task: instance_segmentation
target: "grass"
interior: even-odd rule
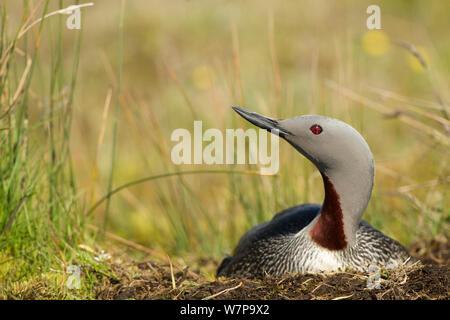
[[[448,29],[448,19],[441,18],[449,5],[434,2],[425,10],[420,2],[409,4],[383,3],[383,33],[389,49],[380,56],[373,56],[360,40],[369,34],[359,24],[367,5],[348,2],[343,6],[314,2],[282,4],[272,1],[224,4],[220,7],[205,1],[162,4],[157,1],[133,1],[82,8],[82,30],[68,30],[65,26],[66,16],[54,12],[73,4],[66,1],[7,1],[0,6],[1,41],[0,48],[0,298],[13,298],[40,297],[51,298],[95,298],[96,287],[106,279],[114,278],[114,266],[99,260],[100,251],[114,252],[118,249],[110,241],[125,244],[135,258],[149,257],[167,264],[168,255],[175,265],[185,265],[206,260],[217,261],[231,251],[242,234],[257,223],[270,219],[274,213],[298,203],[322,201],[322,182],[317,170],[286,143],[280,142],[280,173],[272,177],[251,174],[260,168],[248,165],[208,166],[204,165],[176,166],[170,160],[172,130],[179,128],[193,129],[193,120],[203,120],[203,128],[244,128],[248,125],[233,113],[230,106],[238,104],[266,115],[283,118],[313,112],[345,120],[363,134],[374,153],[377,172],[374,192],[364,218],[405,245],[440,237],[448,238],[449,129],[448,90],[450,48],[448,38],[440,30]],[[66,288],[67,270],[70,265],[82,265],[82,290],[74,291]],[[208,266],[198,272],[204,279],[212,280],[215,266]]]
[[[115,168],[116,146],[117,130],[119,113],[120,103],[120,94],[122,74],[122,69],[123,33],[124,15],[125,1],[121,0],[121,5],[119,27],[119,34],[118,49],[119,53],[118,62],[118,75],[116,101],[114,117],[113,130],[113,135],[111,159],[111,170],[108,183],[108,196],[106,200],[106,208],[105,212],[104,225],[103,229],[106,230],[108,219],[110,204],[110,198],[109,194],[111,193],[113,186],[113,181]]]
[[[35,277],[41,278],[51,283],[57,283],[68,266],[72,264],[89,261],[93,266],[93,259],[79,250],[78,244],[86,240],[85,218],[77,213],[81,211],[80,198],[75,184],[69,146],[73,101],[76,80],[77,64],[80,47],[77,38],[73,58],[73,68],[64,73],[62,69],[62,38],[61,31],[56,34],[52,33],[53,29],[62,30],[63,21],[59,19],[53,27],[45,32],[45,23],[49,2],[44,3],[40,19],[31,2],[24,2],[23,17],[13,37],[9,38],[7,32],[8,21],[6,4],[2,5],[2,25],[6,28],[2,36],[1,65],[0,85],[2,89],[1,104],[1,140],[0,239],[0,267],[1,273],[0,296],[10,298],[19,298],[9,294],[8,288],[22,286]],[[48,49],[52,61],[47,90],[40,90],[38,94],[42,99],[33,99],[31,95],[36,95],[32,84],[41,81],[37,72],[42,62],[40,54],[41,39],[47,35],[52,40]],[[44,21],[37,25],[35,37],[29,37],[29,26],[39,20]],[[33,117],[37,110],[30,110],[37,102],[42,104],[39,117]]]

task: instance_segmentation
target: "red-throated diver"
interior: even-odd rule
[[[325,198],[322,206],[315,204],[303,204],[285,210],[275,215],[272,220],[258,225],[243,235],[235,249],[233,256],[224,259],[218,269],[217,276],[240,277],[260,277],[266,274],[278,276],[286,273],[305,272],[328,272],[344,270],[348,267],[365,272],[370,265],[385,266],[392,264],[403,265],[411,258],[402,245],[375,229],[367,222],[361,219],[371,196],[374,179],[374,163],[372,154],[365,140],[354,128],[339,120],[316,115],[307,115],[281,120],[272,119],[237,107],[232,107],[237,113],[253,124],[282,137],[313,163],[321,173],[324,182]]]

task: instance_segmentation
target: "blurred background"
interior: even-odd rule
[[[19,194],[3,212],[2,226],[12,235],[45,241],[43,234],[63,234],[65,244],[88,243],[93,246],[99,238],[74,237],[86,230],[103,230],[153,250],[155,257],[169,256],[188,263],[211,257],[217,262],[233,249],[241,235],[255,224],[271,218],[278,211],[303,202],[321,203],[324,191],[320,174],[311,164],[284,141],[280,141],[280,168],[278,176],[238,175],[229,173],[184,175],[163,178],[134,185],[111,196],[109,206],[103,202],[88,218],[84,213],[111,188],[146,177],[171,172],[194,170],[259,170],[257,165],[174,165],[169,156],[174,143],[170,139],[173,130],[184,127],[193,133],[193,120],[203,120],[203,129],[252,128],[231,110],[231,105],[238,105],[271,117],[286,118],[307,114],[319,114],[340,119],[352,125],[365,137],[375,157],[376,179],[372,198],[363,218],[406,246],[425,239],[448,236],[449,130],[450,23],[448,17],[449,1],[375,1],[381,9],[381,30],[371,31],[366,28],[367,8],[374,1],[148,1],[103,1],[81,9],[81,30],[69,30],[65,25],[68,15],[55,15],[32,27],[15,44],[15,57],[7,66],[9,80],[4,82],[2,111],[7,109],[27,67],[27,56],[33,61],[26,94],[18,96],[26,117],[16,118],[14,124],[27,120],[27,153],[33,173],[33,195],[23,208]],[[15,38],[25,19],[36,20],[44,14],[72,5],[72,1],[6,1],[2,9],[2,53]],[[43,215],[48,231],[31,233],[30,221],[40,221]],[[11,119],[5,129],[1,134],[10,135],[13,127]],[[43,212],[30,220],[34,208],[41,208]],[[17,183],[18,194],[25,192]],[[14,233],[20,225],[28,227]],[[214,274],[214,265],[207,272]]]

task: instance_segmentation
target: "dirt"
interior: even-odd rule
[[[442,239],[413,245],[410,249],[412,255],[419,258],[421,262],[412,267],[384,270],[380,270],[378,281],[375,274],[366,274],[354,272],[335,273],[330,275],[318,274],[300,274],[290,275],[280,278],[267,277],[261,280],[237,279],[227,279],[223,278],[210,281],[201,276],[199,270],[192,270],[171,264],[162,264],[150,261],[140,262],[133,262],[126,264],[111,264],[111,272],[115,277],[104,277],[101,283],[96,287],[95,297],[99,299],[244,299],[375,299],[442,299],[449,300],[450,296],[449,283],[449,267],[450,251],[447,239]],[[368,286],[368,281],[374,285],[371,290]]]

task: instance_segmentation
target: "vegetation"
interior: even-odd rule
[[[304,114],[321,114],[346,121],[363,134],[374,153],[377,171],[374,194],[363,218],[408,247],[418,242],[429,243],[433,238],[447,242],[450,211],[448,203],[449,165],[449,97],[450,43],[447,34],[450,5],[445,2],[382,2],[382,31],[367,31],[365,24],[367,3],[346,1],[338,3],[315,1],[296,2],[256,1],[215,3],[208,1],[143,1],[99,2],[81,9],[81,30],[66,28],[67,15],[56,12],[74,4],[68,1],[25,1],[2,1],[0,12],[0,298],[97,298],[99,285],[118,276],[107,254],[118,264],[126,259],[149,259],[176,266],[194,266],[203,281],[213,280],[216,266],[249,227],[271,218],[275,212],[302,202],[320,203],[323,197],[322,182],[317,170],[286,143],[280,142],[280,170],[277,176],[257,175],[258,165],[176,165],[170,160],[172,131],[179,128],[193,129],[193,120],[203,120],[203,128],[244,128],[248,125],[231,110],[230,105],[239,105],[269,116],[284,118]],[[80,290],[67,289],[68,270],[71,265],[81,266]]]

